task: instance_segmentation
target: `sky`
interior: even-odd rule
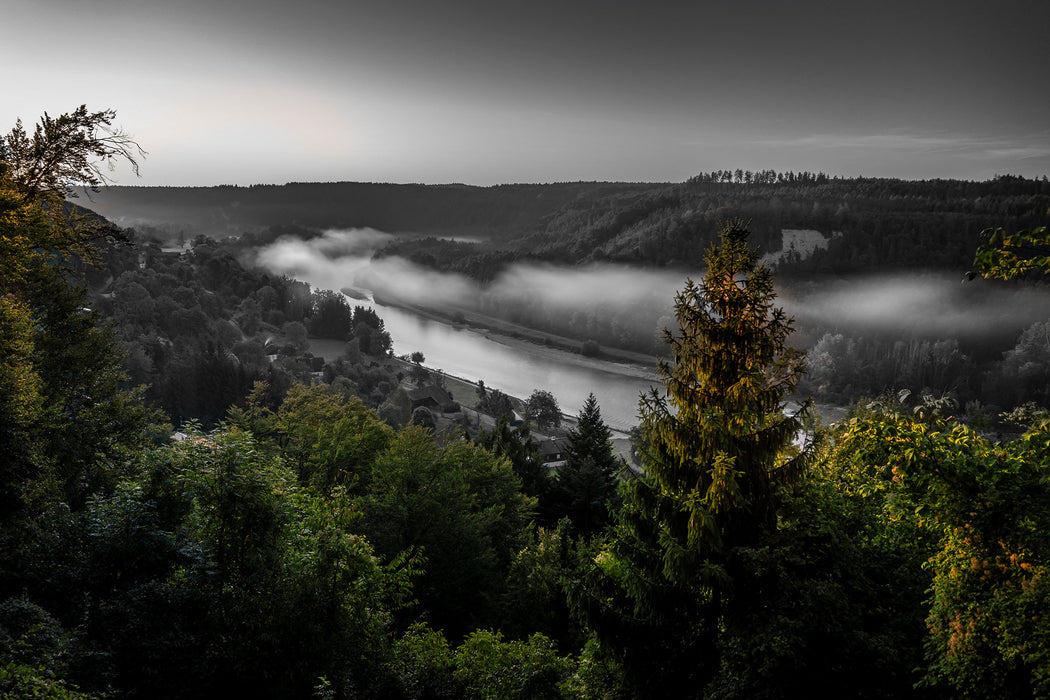
[[[147,152],[139,179],[123,168],[113,174],[119,184],[196,185],[345,181],[493,184],[589,180],[674,182],[717,169],[808,170],[843,176],[986,179],[1002,173],[1038,177],[1050,174],[1050,83],[1045,52],[1050,3],[1044,0],[864,1],[776,0],[211,0],[34,0],[11,3],[0,11],[6,68],[0,93],[0,131],[87,104],[91,110],[115,109],[117,121]]]

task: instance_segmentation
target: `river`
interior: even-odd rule
[[[384,320],[393,340],[395,354],[406,354],[418,350],[424,353],[426,366],[440,369],[449,374],[474,381],[483,380],[487,386],[524,399],[536,389],[544,389],[553,393],[564,413],[577,414],[590,393],[595,393],[605,422],[615,430],[626,431],[636,424],[640,394],[659,384],[654,374],[639,367],[594,359],[513,339],[502,341],[499,335],[488,335],[466,328],[459,328],[419,316],[403,309],[371,303]],[[359,300],[350,299],[351,303],[362,304]]]
[[[487,386],[524,399],[538,388],[552,392],[564,414],[577,414],[591,392],[595,394],[607,425],[623,433],[637,424],[639,396],[659,383],[654,373],[641,367],[600,360],[429,319],[402,308],[375,302],[367,291],[368,300],[347,297],[351,305],[370,305],[383,319],[393,341],[395,355],[421,351],[425,356],[425,366],[473,381],[483,380]],[[439,276],[424,270],[391,268],[389,259],[379,262],[372,259],[374,250],[398,236],[370,230],[331,232],[311,241],[284,238],[258,251],[256,262],[276,273],[305,281],[315,288],[338,290],[349,287],[365,291],[361,280],[377,275],[396,278],[399,288],[416,287],[416,297],[440,305],[443,292],[460,284],[451,276]]]
[[[481,332],[424,317],[406,309],[375,302],[367,291],[368,300],[348,296],[351,305],[370,305],[383,319],[392,338],[395,354],[404,355],[418,350],[425,355],[425,366],[472,381],[484,381],[487,386],[524,399],[538,388],[552,392],[564,414],[577,414],[591,392],[596,396],[605,422],[617,432],[627,432],[638,423],[639,396],[661,385],[653,369],[592,358],[493,333]],[[352,287],[361,291],[370,274],[395,275],[399,287],[416,287],[416,299],[428,298],[431,304],[441,304],[450,287],[470,288],[453,279],[422,270],[405,270],[373,261],[371,252],[394,235],[371,231],[351,231],[329,234],[313,241],[282,239],[259,251],[256,262],[276,273],[300,279],[317,288],[337,290]],[[655,283],[651,277],[640,281],[641,288]]]

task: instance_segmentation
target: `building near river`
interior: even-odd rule
[[[567,464],[569,448],[569,441],[564,438],[554,438],[540,441],[537,447],[541,463],[549,469],[557,469]]]

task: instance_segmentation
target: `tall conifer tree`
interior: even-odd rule
[[[747,243],[747,231],[740,222],[729,222],[721,228],[719,240],[705,255],[706,272],[700,285],[690,280],[674,301],[678,333],[666,332],[674,360],[659,367],[667,395],[654,391],[642,399],[640,410],[645,476],[629,483],[617,530],[608,549],[598,558],[599,566],[577,600],[607,649],[613,649],[640,695],[656,692],[675,697],[699,696],[718,670],[718,639],[736,605],[749,602],[732,599],[739,552],[760,543],[776,526],[776,481],[791,479],[801,461],[791,444],[800,427],[800,415],[785,416],[785,400],[802,373],[803,355],[785,345],[793,323],[775,304],[772,278]]]
[[[623,464],[614,451],[611,441],[612,433],[603,420],[596,397],[591,393],[578,415],[576,427],[568,431],[568,461],[558,472],[551,489],[550,508],[554,513],[553,521],[565,515],[571,519],[576,532],[589,535],[594,534],[608,525],[612,518],[612,509],[618,504],[617,489],[617,475]]]

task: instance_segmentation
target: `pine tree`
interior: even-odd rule
[[[746,243],[747,231],[740,222],[728,222],[720,232],[720,242],[705,254],[706,273],[699,287],[690,280],[676,298],[675,313],[681,331],[667,334],[674,365],[662,362],[658,369],[666,388],[666,398],[654,390],[641,401],[642,432],[648,442],[644,499],[661,512],[664,531],[677,545],[668,552],[670,563],[684,564],[696,555],[722,552],[732,546],[753,544],[760,533],[775,526],[774,480],[792,476],[800,461],[783,459],[800,427],[799,418],[784,415],[785,398],[793,390],[803,370],[803,355],[785,344],[793,325],[782,309],[774,307],[773,281],[766,267],[757,265],[757,253]]]
[[[615,535],[576,601],[608,651],[612,649],[638,693],[685,697],[700,695],[719,669],[718,640],[736,606],[755,602],[733,599],[734,577],[742,550],[757,545],[776,528],[776,482],[793,478],[802,462],[791,442],[801,426],[801,417],[784,415],[785,401],[802,372],[803,355],[785,345],[793,323],[775,306],[772,279],[746,241],[747,231],[740,222],[729,222],[721,229],[719,241],[705,254],[706,272],[700,286],[690,280],[674,301],[679,332],[666,334],[674,360],[658,367],[667,392],[644,395],[640,406],[644,477],[629,482]]]
[[[593,458],[600,469],[614,477],[619,468],[619,462],[612,448],[612,432],[604,422],[595,394],[591,393],[578,414],[576,427],[568,430],[569,448],[569,462],[589,457]]]
[[[614,453],[611,442],[612,433],[602,419],[596,397],[591,393],[578,415],[577,426],[568,432],[569,446],[567,463],[558,472],[550,497],[553,522],[567,515],[577,532],[583,534],[596,533],[611,522],[611,507],[618,502],[616,484],[621,462]]]

